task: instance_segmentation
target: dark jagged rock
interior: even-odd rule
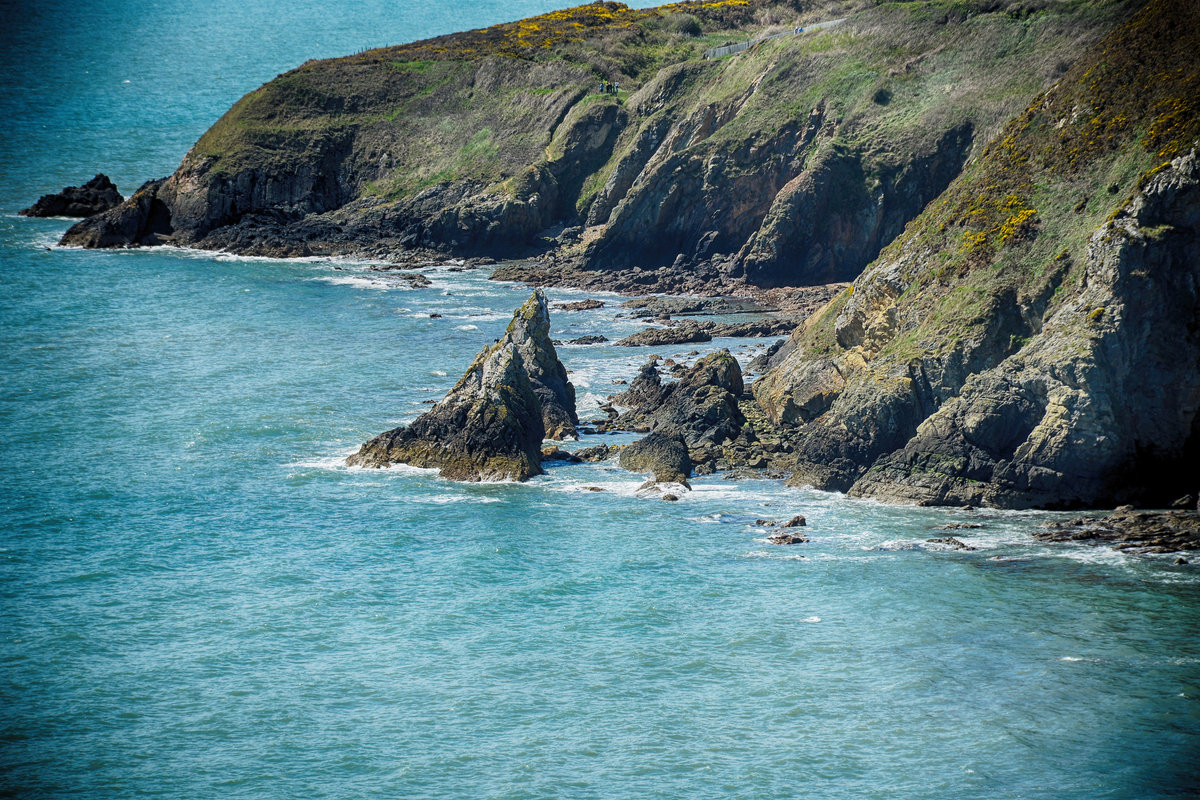
[[[442,476],[454,480],[470,481],[491,480],[525,480],[541,472],[541,445],[544,435],[541,404],[531,384],[516,346],[506,338],[482,351],[441,403],[408,426],[391,430],[364,444],[360,451],[346,459],[349,466],[381,467],[396,463],[439,469]]]
[[[32,206],[19,212],[21,216],[36,217],[88,217],[108,210],[122,203],[124,199],[110,179],[105,174],[99,174],[82,186],[70,186],[55,194],[44,195]]]
[[[1200,550],[1200,511],[1140,512],[1128,507],[1122,507],[1105,517],[1079,517],[1066,522],[1049,522],[1033,533],[1035,539],[1052,542],[1085,542],[1097,544],[1112,544],[1114,549],[1146,554]]]
[[[767,537],[767,541],[771,544],[776,545],[790,545],[807,543],[810,541],[808,537],[801,533],[793,531],[781,532],[772,534]]]
[[[707,342],[712,341],[712,336],[699,323],[689,320],[673,327],[661,328],[648,328],[617,341],[615,345],[632,347],[637,346],[657,346]]]
[[[583,459],[573,453],[558,447],[548,447],[541,450],[541,458],[543,462],[550,461],[560,461],[568,463],[582,463]]]
[[[549,334],[550,328],[549,314],[544,293],[539,290],[535,292],[516,313],[505,334],[520,352],[531,383],[541,402],[546,439],[575,439],[578,420],[575,405],[575,389],[568,379],[565,368],[559,359]]]
[[[605,343],[609,341],[607,337],[600,335],[586,335],[572,340],[567,341],[567,344],[574,345],[589,345]]]
[[[745,419],[737,403],[744,390],[740,368],[735,358],[726,351],[719,351],[699,360],[678,382],[662,386],[653,363],[644,366],[628,392],[615,402],[630,403],[631,410],[619,418],[618,424],[628,429],[655,432],[683,439],[690,448],[702,448],[734,440],[742,430]]]
[[[978,548],[965,544],[960,540],[952,536],[946,537],[938,537],[926,539],[927,543],[939,544],[956,551],[974,551]]]
[[[502,338],[482,351],[442,402],[408,426],[394,429],[364,444],[360,451],[346,461],[351,466],[379,467],[394,463],[439,468],[443,477],[458,480],[526,479],[541,472],[542,442],[546,435],[546,419],[569,426],[573,434],[574,392],[549,340],[549,323],[544,294],[536,291],[516,313]]]
[[[582,301],[568,302],[559,303],[555,304],[555,308],[567,311],[579,311],[599,309],[605,307],[605,302],[589,298]]]
[[[574,451],[574,455],[582,461],[591,462],[597,462],[606,460],[611,454],[612,450],[608,445],[602,444],[584,448]]]
[[[166,179],[148,182],[138,189],[132,196],[116,206],[73,225],[63,236],[61,244],[65,246],[78,246],[88,248],[108,248],[159,245],[170,241],[174,229],[170,209],[158,196],[159,189]]]
[[[656,407],[662,402],[664,389],[661,381],[661,377],[656,365],[658,358],[653,358],[640,368],[638,374],[625,392],[616,395],[611,398],[612,403],[635,410],[648,410]]]
[[[801,515],[795,515],[788,521],[780,526],[782,528],[788,528],[803,527],[807,525],[806,518]]]
[[[687,486],[687,478],[691,473],[692,466],[687,447],[682,439],[655,433],[651,433],[639,441],[625,447],[620,452],[619,463],[622,468],[632,472],[649,472],[653,474],[655,483],[681,483]]]

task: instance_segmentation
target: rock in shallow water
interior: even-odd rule
[[[105,174],[97,174],[94,178],[82,186],[71,186],[64,188],[61,192],[42,196],[34,205],[19,212],[21,216],[36,217],[52,217],[56,216],[79,217],[86,217],[106,211],[122,203],[124,199],[110,179]]]
[[[621,468],[634,472],[652,472],[655,482],[664,483],[680,483],[687,486],[687,478],[690,474],[692,465],[686,444],[679,438],[652,433],[641,440],[622,449],[620,453],[619,461]]]
[[[441,403],[408,426],[393,429],[364,444],[359,452],[346,459],[349,466],[380,467],[395,463],[440,469],[441,476],[456,480],[524,480],[541,472],[542,442],[546,434],[546,418],[569,426],[573,434],[574,392],[548,338],[549,324],[544,295],[537,291],[515,314],[504,337],[479,353],[469,368]],[[569,406],[561,405],[562,398],[569,398]]]

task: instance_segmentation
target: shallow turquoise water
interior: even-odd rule
[[[408,291],[354,263],[254,261],[167,250],[109,253],[47,250],[68,223],[15,218],[38,194],[106,169],[125,190],[171,170],[198,134],[241,93],[304,59],[476,25],[548,8],[547,3],[234,5],[163,3],[2,6],[9,27],[0,56],[10,84],[0,89],[0,376],[0,795],[57,797],[752,798],[1132,798],[1200,796],[1200,578],[1168,557],[1126,557],[1103,548],[1037,545],[1027,533],[1047,515],[892,508],[762,481],[702,480],[676,505],[635,497],[640,478],[608,465],[561,466],[525,485],[455,485],[418,470],[350,471],[339,464],[363,439],[420,413],[502,329],[527,292],[473,272],[429,271],[433,287]],[[586,416],[648,353],[607,347],[564,347]],[[629,333],[638,325],[612,309],[554,314],[555,336]],[[811,545],[771,548],[753,520],[807,515]],[[939,525],[970,520],[985,526],[961,535],[980,550],[961,554],[924,547]],[[720,340],[743,358],[758,342]]]

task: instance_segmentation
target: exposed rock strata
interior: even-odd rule
[[[98,174],[82,186],[70,186],[55,194],[44,195],[32,206],[19,212],[21,216],[36,217],[52,217],[56,216],[77,217],[88,217],[111,209],[124,201],[117,188],[105,174]]]

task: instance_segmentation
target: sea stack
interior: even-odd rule
[[[87,217],[104,212],[121,204],[125,200],[110,179],[105,174],[98,174],[82,186],[67,186],[60,193],[44,195],[30,207],[19,211],[20,216],[35,217]]]
[[[541,445],[548,428],[544,419],[567,420],[572,435],[575,431],[569,420],[575,419],[574,391],[549,339],[549,323],[545,297],[539,290],[517,311],[503,338],[479,353],[464,375],[439,404],[408,426],[393,429],[364,444],[346,463],[351,466],[381,467],[396,463],[439,469],[443,477],[461,481],[506,480],[523,481],[541,472]]]

